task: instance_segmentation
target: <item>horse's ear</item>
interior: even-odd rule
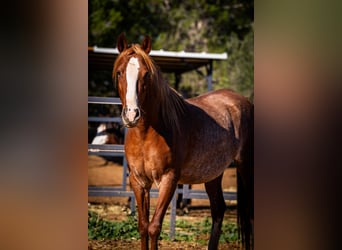
[[[145,54],[149,54],[151,50],[151,40],[150,36],[146,35],[143,41],[142,40],[141,48],[147,53]]]
[[[118,50],[120,53],[126,49],[127,47],[127,41],[125,36],[124,33],[121,33],[118,38],[117,45]]]

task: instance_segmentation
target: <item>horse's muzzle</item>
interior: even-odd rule
[[[141,113],[139,108],[130,108],[124,107],[126,108],[123,108],[121,116],[122,116],[123,123],[127,128],[136,126],[138,122],[140,117],[141,117]]]

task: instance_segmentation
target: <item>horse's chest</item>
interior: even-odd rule
[[[149,186],[154,182],[158,186],[161,180],[161,178],[164,172],[171,163],[172,158],[170,148],[165,143],[156,141],[157,142],[149,142],[141,143],[139,146],[137,145],[130,147],[131,146],[126,147],[126,155],[130,171],[130,174],[133,174],[135,178],[140,185],[145,188]]]

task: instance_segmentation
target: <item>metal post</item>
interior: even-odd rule
[[[129,197],[131,197],[130,205],[131,213],[132,216],[135,216],[135,196],[133,195]]]
[[[208,91],[211,91],[212,89],[212,78],[213,66],[213,62],[211,59],[210,62],[207,68],[207,77]]]
[[[123,191],[127,191],[126,187],[127,185],[127,181],[128,173],[127,175],[128,170],[126,158],[127,157],[123,156],[123,170],[122,185],[122,189]]]
[[[181,79],[181,75],[179,73],[175,73],[175,88],[178,92],[179,90],[179,84]]]
[[[176,198],[177,190],[176,190],[173,196],[171,203],[170,220],[170,239],[173,240],[174,240],[175,236],[175,232],[176,212],[177,199]]]

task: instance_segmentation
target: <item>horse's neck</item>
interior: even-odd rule
[[[164,138],[165,142],[170,146],[175,144],[180,137],[179,134],[183,133],[185,129],[184,125],[178,120],[182,118],[182,122],[184,114],[173,112],[179,109],[178,104],[174,107],[172,112],[169,112],[172,107],[170,103],[166,104],[168,110],[165,110],[165,102],[155,99],[150,101],[148,106],[143,107],[144,114],[136,129],[137,129],[136,134],[141,140],[145,140],[146,137],[151,135],[155,133],[160,136]],[[173,93],[169,95],[177,94],[173,90],[169,90]],[[170,117],[176,115],[178,117]]]

